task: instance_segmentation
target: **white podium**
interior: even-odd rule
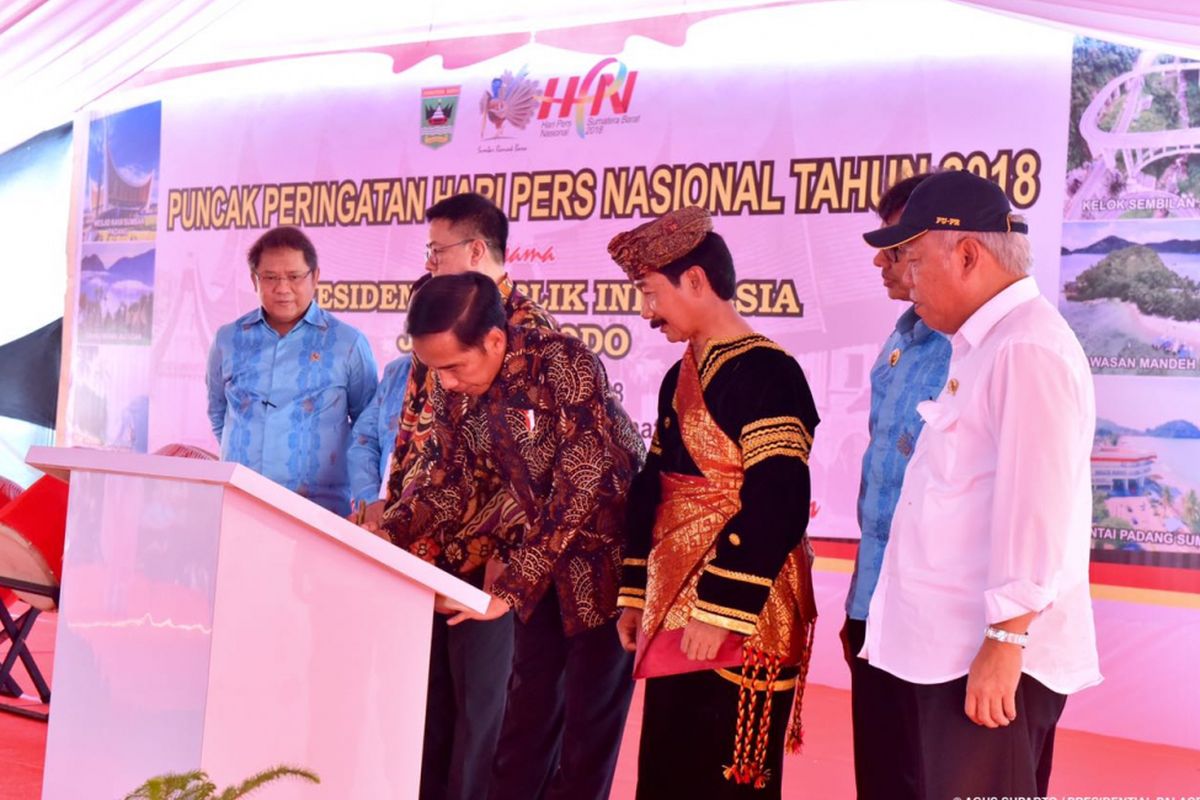
[[[120,798],[155,774],[205,769],[220,788],[280,763],[311,769],[322,778],[319,786],[284,779],[260,790],[261,798],[414,799],[418,791],[434,592],[481,611],[487,607],[487,595],[244,467],[228,463],[78,449],[34,447],[26,460],[42,470],[70,478],[70,494],[42,800]]]

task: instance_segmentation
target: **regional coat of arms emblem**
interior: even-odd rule
[[[423,88],[421,98],[421,143],[435,149],[449,143],[452,137],[454,124],[458,109],[461,86]]]

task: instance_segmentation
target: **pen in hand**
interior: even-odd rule
[[[383,504],[364,501],[352,501],[351,507],[352,512],[348,519],[361,528],[387,541],[391,541],[389,534],[383,530],[380,521],[379,511],[372,511],[373,506]]]

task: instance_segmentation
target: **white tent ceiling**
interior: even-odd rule
[[[260,61],[312,54],[381,50],[393,55],[397,69],[407,65],[393,50],[399,46],[429,43],[422,54],[438,53],[438,43],[473,39],[491,46],[474,48],[484,57],[524,43],[532,34],[567,48],[584,39],[577,28],[625,23],[621,30],[649,35],[685,32],[689,22],[726,11],[806,1],[710,0],[529,0],[501,5],[491,0],[337,0],[0,0],[0,153],[43,130],[66,122],[77,110],[124,87],[156,82],[180,75]],[[1197,3],[1171,0],[972,0],[967,4],[1030,17],[1082,31],[1160,42],[1200,53],[1200,10]],[[951,0],[885,0],[890,3],[906,3],[936,25],[938,3]],[[833,2],[869,2],[873,0],[827,0]]]

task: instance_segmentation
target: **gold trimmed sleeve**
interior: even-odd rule
[[[621,587],[616,603],[618,608],[627,608],[644,609],[645,605],[645,600],[644,591]]]
[[[715,373],[705,397],[715,421],[740,450],[744,476],[739,492],[739,508],[716,537],[716,552],[699,577],[696,589],[701,611],[720,614],[719,609],[733,609],[751,617],[724,616],[745,622],[757,619],[789,554],[804,537],[809,514],[811,493],[808,460],[818,419],[803,373],[797,361],[776,348],[759,346],[740,354]],[[715,347],[706,362],[716,365],[724,354]]]
[[[796,457],[807,465],[813,439],[811,434],[799,417],[789,416],[780,416],[756,420],[744,426],[740,432],[739,443],[743,457],[743,468],[747,470],[759,463],[774,456]]]
[[[621,583],[618,591],[617,606],[622,607],[644,608],[645,602],[647,574],[646,576],[647,558],[625,557],[622,562]]]
[[[691,618],[744,635],[754,635],[757,625],[757,615],[745,612],[732,608],[720,606],[702,601],[697,601],[691,611]]]
[[[698,586],[698,599],[695,608],[712,615],[718,615],[735,623],[717,622],[707,618],[701,619],[741,632],[743,627],[748,626],[752,629],[757,622],[757,615],[764,605],[773,585],[773,578],[733,569],[721,567],[714,563],[710,563],[703,568]],[[728,537],[738,536],[735,532]]]
[[[724,569],[710,564],[705,567],[704,571],[717,577],[752,584],[770,589],[773,584],[773,580],[765,577]]]

